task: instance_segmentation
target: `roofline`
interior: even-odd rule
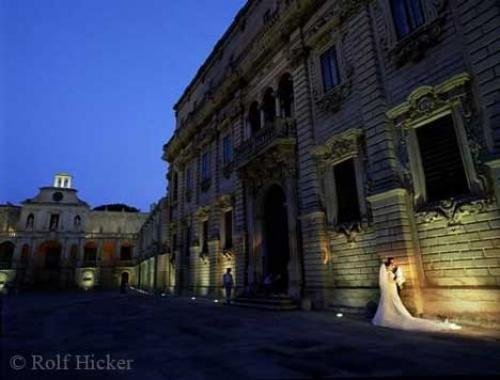
[[[222,36],[216,43],[213,48],[211,52],[200,67],[198,69],[194,77],[187,86],[184,90],[182,94],[173,107],[174,110],[177,111],[179,106],[183,102],[186,97],[188,93],[195,85],[207,68],[212,62],[214,58],[219,51],[223,49],[224,42],[229,39],[230,36],[240,21],[247,12],[252,4],[255,3],[255,0],[247,0],[246,4],[239,10],[229,27],[226,30]]]

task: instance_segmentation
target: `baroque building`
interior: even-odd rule
[[[171,287],[174,279],[174,268],[167,254],[169,247],[165,244],[167,240],[167,221],[168,213],[166,198],[161,198],[157,203],[152,205],[151,209],[146,219],[138,232],[136,255],[137,265],[136,269],[137,277],[136,284],[138,288],[151,292],[157,292],[172,291]]]
[[[138,233],[147,216],[136,209],[123,205],[114,205],[102,206],[91,209],[87,203],[78,198],[76,189],[72,188],[72,177],[68,174],[57,174],[52,186],[41,187],[39,193],[33,198],[25,200],[20,206],[10,204],[0,205],[0,288],[9,283],[16,287],[47,288],[63,288],[80,287],[86,289],[96,287],[118,287],[122,281],[132,284],[137,282],[136,267],[137,261],[136,257]]]
[[[314,0],[250,0],[241,10],[176,104],[176,131],[164,147],[164,158],[168,163],[168,260],[174,264],[175,278],[170,282],[178,292],[219,295],[222,274],[227,266],[234,269],[237,293],[258,292],[266,275],[275,277],[278,291],[298,300],[310,301],[314,307],[357,312],[372,308],[378,300],[378,269],[383,259],[394,256],[406,272],[407,282],[401,296],[414,313],[468,319],[498,320],[500,289],[500,8],[495,0]]]

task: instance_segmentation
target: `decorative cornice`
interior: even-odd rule
[[[312,154],[320,166],[331,165],[350,157],[357,156],[359,151],[359,139],[362,135],[362,131],[359,129],[350,129],[328,139],[325,143],[313,149]]]
[[[436,111],[450,103],[454,100],[458,100],[466,94],[465,90],[465,86],[471,79],[470,75],[464,72],[456,75],[444,82],[435,86],[422,86],[416,89],[410,94],[405,102],[391,109],[386,113],[388,118],[394,120],[403,116],[416,122],[421,117],[429,118],[433,111]]]

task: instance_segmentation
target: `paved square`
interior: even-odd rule
[[[25,294],[4,299],[4,326],[7,333],[1,338],[2,360],[2,379],[85,379],[89,378],[142,379],[245,379],[318,378],[358,376],[461,375],[473,374],[500,375],[500,340],[490,331],[466,328],[457,333],[419,333],[399,331],[373,327],[368,321],[336,317],[329,312],[272,312],[226,306],[207,300],[173,297],[155,297],[132,294],[123,295],[105,292],[81,293],[68,292],[57,294]],[[10,369],[15,366],[24,368],[16,370]]]

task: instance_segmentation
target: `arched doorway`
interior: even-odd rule
[[[281,116],[286,118],[293,117],[294,111],[294,107],[293,80],[289,72],[282,75],[279,82],[278,93],[280,104],[280,112]]]
[[[275,120],[276,114],[276,106],[273,89],[271,88],[267,88],[264,94],[262,102],[262,108],[264,115],[264,119],[265,123],[271,123]]]
[[[263,264],[263,272],[264,278],[271,276],[273,283],[272,288],[274,292],[281,293],[287,293],[289,280],[288,269],[288,265],[290,258],[290,254],[287,211],[286,204],[286,197],[281,187],[277,185],[272,185],[267,191],[263,204],[263,241],[264,245]]]
[[[39,251],[37,282],[42,285],[53,286],[59,285],[60,275],[60,266],[62,249],[60,244],[56,241],[46,241],[40,246]]]
[[[248,120],[250,125],[251,133],[254,134],[261,128],[260,114],[258,102],[254,101],[250,106],[248,114]]]
[[[121,277],[120,283],[120,287],[123,293],[123,291],[125,291],[129,283],[129,273],[125,271],[126,272],[122,272]]]

